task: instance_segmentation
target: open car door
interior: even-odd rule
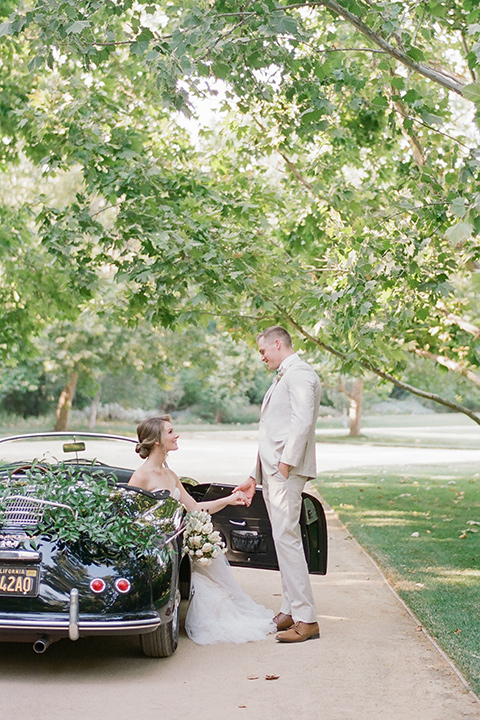
[[[257,487],[251,506],[229,506],[212,515],[214,526],[222,535],[227,547],[227,557],[231,565],[246,566],[268,569],[279,569],[269,520],[261,487]],[[303,492],[302,497],[301,526],[304,549],[310,573],[325,575],[327,571],[327,528],[325,515],[322,505],[316,497]],[[233,486],[218,484],[202,484],[192,485],[186,477],[181,479],[189,493],[198,501],[212,501],[231,493]]]

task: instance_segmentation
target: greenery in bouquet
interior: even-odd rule
[[[187,514],[184,536],[184,548],[186,553],[195,561],[202,565],[208,565],[218,556],[222,553],[226,552],[226,547],[219,532],[214,530],[211,517],[207,511],[192,511]]]

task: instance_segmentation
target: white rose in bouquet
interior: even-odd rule
[[[184,534],[184,551],[196,562],[202,565],[207,565],[211,563],[213,559],[222,553],[226,552],[226,547],[220,533],[214,529],[210,515],[205,511],[193,511],[187,514],[186,518]]]
[[[211,563],[211,559],[210,558],[202,557],[195,560],[197,561],[199,565],[206,566],[207,566]]]

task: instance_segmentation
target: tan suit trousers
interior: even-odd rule
[[[301,535],[300,521],[301,505],[301,494],[307,478],[290,473],[286,480],[279,471],[274,474],[263,476],[263,495],[270,521],[280,570],[283,590],[283,597],[281,612],[292,616],[295,622],[300,621],[308,623],[317,621],[317,617]]]

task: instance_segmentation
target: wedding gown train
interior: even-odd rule
[[[256,603],[240,586],[235,579],[230,566],[223,554],[215,558],[209,566],[201,566],[194,562],[192,575],[193,593],[186,616],[185,627],[188,636],[197,644],[204,645],[224,642],[239,643],[264,639],[270,633],[276,630],[273,620],[273,612],[265,607]]]

